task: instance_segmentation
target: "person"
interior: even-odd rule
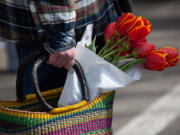
[[[18,64],[18,61],[16,49],[15,45],[14,45],[11,43],[7,43],[5,44],[6,46],[5,45],[7,53],[8,65],[8,70],[6,71],[14,73],[17,71]]]
[[[4,0],[0,2],[0,37],[8,41],[16,43],[19,60],[20,62],[24,60],[27,56],[37,50],[41,51],[45,50],[50,53],[49,57],[48,62],[43,64],[42,68],[39,72],[39,76],[40,86],[41,90],[45,90],[57,88],[63,86],[66,76],[67,70],[71,69],[75,61],[76,51],[75,47],[77,42],[80,40],[83,33],[85,29],[88,24],[92,23],[94,24],[93,33],[93,38],[96,34],[97,38],[97,44],[101,46],[103,45],[103,33],[105,28],[110,22],[114,21],[124,12],[131,12],[131,8],[129,0],[63,0],[42,0],[15,0],[17,1],[9,0]],[[33,62],[28,64],[24,73],[23,86],[23,96],[33,93],[33,88],[31,80],[30,73],[32,68]]]

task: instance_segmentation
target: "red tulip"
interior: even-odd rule
[[[129,27],[128,32],[129,32],[135,28],[139,26],[140,26],[144,25],[144,21],[140,15],[139,17],[138,17],[135,19],[133,24]]]
[[[166,55],[168,54],[163,54],[156,52],[155,52],[151,54],[146,57],[146,61],[144,65],[145,68],[148,69],[152,70],[161,71],[168,67],[168,62],[166,60]]]
[[[140,38],[139,42],[147,42],[147,39],[145,38],[141,39]]]
[[[142,17],[141,16],[137,17],[130,13],[127,13],[125,14],[119,18],[117,22],[116,23],[116,28],[119,34],[122,35],[126,35],[128,34],[132,41],[133,40],[137,40],[135,41],[145,38],[151,31],[151,23],[146,19]]]
[[[163,51],[167,54],[166,58],[169,65],[170,66],[174,66],[178,64],[179,59],[178,50],[176,48],[168,47],[164,47],[157,50],[162,51]]]
[[[116,33],[116,24],[117,23],[113,22],[109,24],[108,24],[104,32],[104,40],[106,41],[111,39]]]
[[[145,42],[139,42],[137,46],[136,45],[133,51],[133,52],[135,56],[136,57],[141,58],[145,57],[149,55],[155,51],[155,45],[151,43]]]
[[[137,22],[128,30],[128,34],[131,40],[136,40],[134,41],[140,40],[146,37],[151,31],[151,24],[147,19],[140,17],[138,17],[135,22]]]
[[[131,13],[126,13],[124,14],[117,20],[116,25],[117,30],[120,35],[126,35],[128,31],[128,30],[134,22],[136,18],[136,16],[135,16]]]
[[[139,27],[132,30],[134,31],[129,32],[129,34],[128,34],[131,39],[134,40],[140,40],[142,38],[146,37],[149,33],[148,29],[146,27],[142,26],[143,27]]]
[[[126,21],[134,18],[135,20],[136,16],[131,13],[125,13],[120,17],[119,18],[117,21],[117,28],[119,26]]]
[[[148,39],[144,38],[138,41],[130,40],[129,44],[129,48],[131,52],[136,46],[138,46],[139,42],[141,44],[142,43],[146,43],[148,41],[146,40]]]

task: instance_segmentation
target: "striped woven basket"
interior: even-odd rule
[[[27,95],[24,101],[20,102],[6,102],[0,101],[0,135],[87,135],[91,134],[96,135],[112,135],[111,129],[112,117],[112,108],[114,96],[114,92],[110,92],[102,95],[91,101],[88,100],[88,93],[85,86],[86,81],[84,82],[82,81],[86,78],[83,78],[82,71],[79,70],[79,66],[75,65],[75,69],[77,74],[80,79],[81,86],[82,90],[85,90],[83,97],[85,97],[81,102],[74,105],[70,105],[65,107],[57,108],[51,107],[56,104],[60,94],[62,90],[62,88],[55,89],[43,92],[39,91],[38,83],[36,79],[34,79],[35,86],[36,92],[35,94]],[[34,67],[38,67],[42,61],[38,61]],[[34,70],[35,74],[37,69]]]

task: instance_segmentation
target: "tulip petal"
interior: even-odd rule
[[[128,12],[128,13],[123,14],[120,18],[119,16],[119,19],[117,21],[117,27],[119,27],[121,25],[123,25],[121,24],[128,20],[135,19],[136,18],[133,14]]]
[[[178,64],[179,58],[179,54],[177,49],[172,47],[164,47],[157,50],[162,51],[163,51],[167,54],[166,58],[168,63],[169,63],[169,66],[174,66]]]
[[[140,42],[134,49],[135,57],[141,58],[145,57],[149,55],[155,51],[155,45],[151,43],[145,42],[147,43]]]
[[[129,31],[130,31],[135,28],[140,26],[144,26],[144,23],[141,16],[140,16],[136,18],[133,23],[128,30]]]
[[[111,39],[116,33],[116,24],[117,23],[113,22],[109,24],[108,24],[104,32],[104,40],[106,41]]]
[[[128,30],[134,22],[136,20],[134,19],[130,19],[126,21],[120,25],[116,25],[118,26],[116,27],[119,34],[122,35],[126,35],[128,32]]]
[[[154,70],[161,71],[165,69],[167,66],[168,68],[168,63],[167,63],[165,55],[164,55],[160,53],[154,52],[156,53],[153,53],[148,56],[147,55],[146,62],[144,65],[146,69]]]
[[[148,27],[151,32],[152,29],[152,25],[150,21],[145,18],[142,18],[144,23],[144,25]]]
[[[146,37],[150,32],[148,28],[144,26],[140,26],[135,28],[129,32],[128,33],[129,36],[131,40],[137,41],[142,39]]]

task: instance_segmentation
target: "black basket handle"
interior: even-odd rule
[[[40,90],[39,83],[37,75],[38,73],[38,69],[41,67],[42,63],[46,61],[48,57],[47,56],[43,56],[41,57],[34,63],[32,71],[32,76],[34,88],[36,94],[41,104],[44,106],[50,111],[53,109],[55,109],[50,105],[49,105],[43,97]],[[87,82],[83,71],[81,67],[81,66],[77,60],[75,60],[75,63],[73,67],[78,77],[81,87],[83,100],[89,101],[88,90]]]

